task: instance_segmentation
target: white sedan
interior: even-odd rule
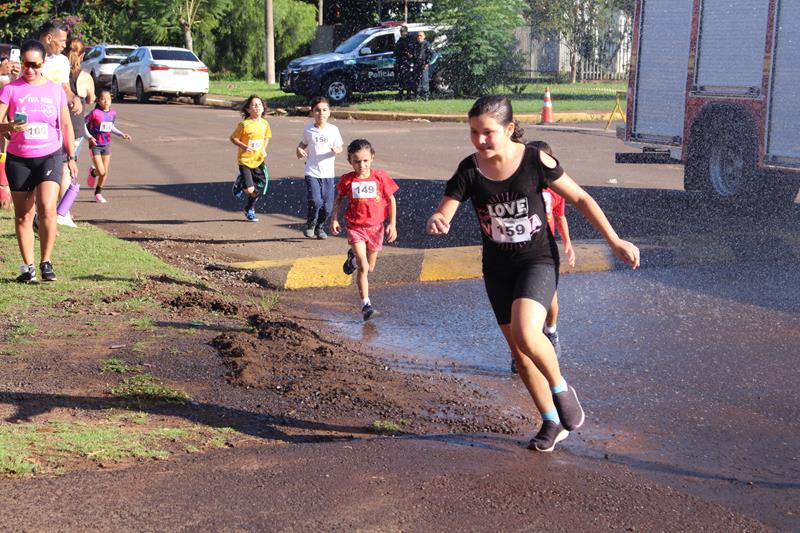
[[[176,96],[191,96],[197,105],[204,104],[209,85],[208,67],[191,51],[183,48],[152,46],[141,46],[119,64],[114,72],[111,83],[112,98],[116,101],[121,101],[125,95],[134,95],[140,103],[147,102],[151,95]]]

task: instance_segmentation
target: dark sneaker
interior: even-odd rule
[[[245,198],[244,189],[244,184],[240,174],[235,179],[233,183],[231,191],[233,196],[238,200],[242,200]]]
[[[20,267],[20,275],[16,279],[17,282],[22,283],[32,283],[37,281],[35,269],[34,265],[24,265]]]
[[[315,231],[316,238],[322,240],[324,240],[328,238],[328,236],[326,232],[321,228],[317,228]]]
[[[516,361],[512,356],[510,367],[510,371],[514,374],[518,374],[518,370],[516,362]]]
[[[556,357],[560,359],[561,351],[561,347],[559,337],[557,331],[550,333],[544,331],[545,336],[546,336],[553,346],[555,351]]]
[[[41,274],[41,276],[44,281],[56,281],[57,279],[56,275],[53,269],[53,267],[50,261],[44,261],[40,263],[39,267]]]
[[[560,424],[550,420],[545,420],[536,436],[529,442],[528,449],[535,450],[541,452],[551,452],[557,443],[565,439],[570,433]]]
[[[584,422],[585,418],[585,414],[579,402],[574,388],[568,385],[568,390],[552,395],[561,423],[566,430],[572,431],[580,427]]]
[[[371,304],[366,304],[362,309],[363,321],[367,321],[375,317],[379,314],[374,308]]]
[[[351,248],[347,252],[347,258],[343,265],[343,272],[349,276],[357,270],[357,265],[356,258]]]
[[[258,222],[259,220],[254,210],[255,209],[250,209],[246,211],[245,216],[246,214],[246,219],[251,222]]]
[[[307,238],[314,238],[315,236],[314,228],[312,227],[307,227],[303,232],[304,236]]]

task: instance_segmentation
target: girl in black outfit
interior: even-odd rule
[[[498,323],[510,347],[520,375],[543,419],[540,431],[530,442],[528,448],[548,452],[571,431],[581,426],[585,417],[574,389],[564,381],[552,344],[543,333],[543,324],[557,284],[559,258],[554,238],[547,225],[542,189],[549,187],[575,206],[605,238],[616,257],[636,269],[639,265],[639,250],[635,245],[619,238],[595,200],[569,177],[554,158],[532,146],[523,145],[521,128],[514,122],[511,102],[503,96],[485,96],[478,99],[469,112],[470,138],[477,152],[462,161],[453,177],[448,181],[443,199],[427,223],[427,233],[433,235],[446,234],[460,202],[470,199],[478,217],[482,231],[483,251],[482,265],[486,290]]]

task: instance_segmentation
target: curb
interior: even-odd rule
[[[331,110],[331,116],[338,119],[364,120],[403,121],[454,122],[467,122],[466,114],[430,114],[407,112],[366,111],[343,108]],[[567,112],[563,113],[553,112],[553,123],[590,122],[607,121],[613,113]],[[213,107],[235,108],[242,103],[244,99],[233,99],[216,95],[206,97],[206,105]],[[515,119],[522,123],[532,123],[539,124],[541,120],[541,113],[515,113]],[[307,115],[298,111],[300,107],[293,107],[288,110],[289,114],[296,114]]]
[[[468,246],[466,247],[438,248],[421,250],[398,250],[386,249],[379,257],[380,268],[370,274],[370,285],[411,283],[481,279],[481,246]],[[343,274],[342,266],[346,255],[340,254],[332,256],[320,256],[231,263],[228,268],[250,271],[250,280],[268,288],[294,290],[331,287],[346,287],[354,283],[355,276]],[[574,269],[562,262],[561,274],[610,271],[625,266],[614,258],[604,241],[573,241],[573,245],[580,262]]]

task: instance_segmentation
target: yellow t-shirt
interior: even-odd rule
[[[238,158],[238,164],[246,166],[250,168],[258,168],[264,161],[264,150],[267,140],[272,136],[270,127],[267,121],[260,117],[257,119],[246,119],[239,123],[231,137],[238,139],[241,142],[251,147],[254,151],[247,151],[241,148],[239,149]]]

